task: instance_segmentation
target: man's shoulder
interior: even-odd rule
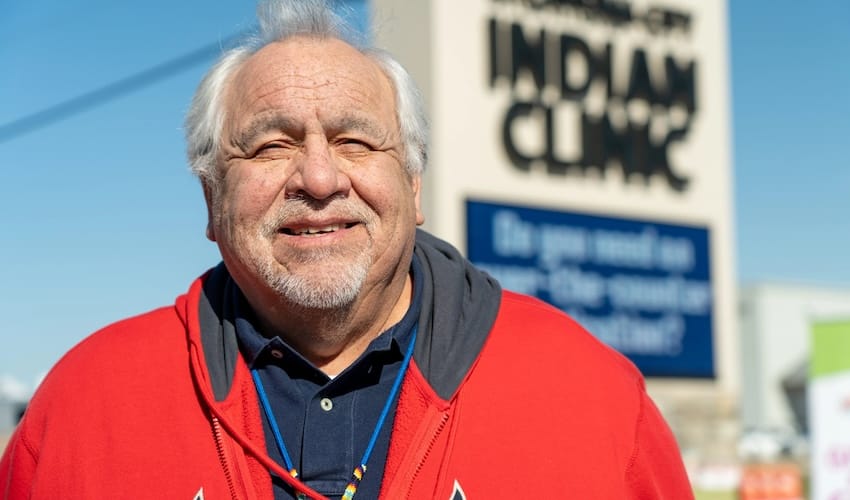
[[[509,291],[503,291],[501,307],[492,331],[494,343],[508,349],[507,355],[515,358],[524,357],[538,363],[555,363],[570,371],[579,371],[589,369],[640,383],[642,376],[632,362],[596,337],[566,313],[543,301],[534,297]]]
[[[70,390],[76,394],[87,389],[96,390],[99,385],[120,379],[126,374],[136,374],[142,378],[147,370],[155,370],[162,362],[163,357],[185,356],[186,337],[179,317],[173,305],[159,308],[115,322],[91,334],[79,342],[61,357],[52,368],[41,385],[40,392],[46,391],[55,394]]]
[[[133,352],[146,351],[155,347],[162,341],[161,337],[169,338],[174,334],[176,329],[182,330],[182,323],[174,305],[161,307],[116,321],[94,332],[82,340],[76,345],[61,359],[59,363],[74,361],[76,357],[102,356],[110,356]]]
[[[535,297],[505,290],[502,293],[502,299],[495,327],[512,332],[514,334],[520,334],[529,339],[559,343],[584,339],[588,334],[584,328],[565,312],[542,300]]]
[[[126,317],[101,328],[84,338],[67,352],[54,366],[52,370],[74,370],[83,369],[93,363],[120,360],[125,365],[131,365],[142,360],[144,356],[155,356],[160,352],[171,352],[176,345],[185,346],[190,310],[197,307],[199,291],[203,281],[199,279],[193,282],[188,292],[177,297],[172,304],[162,306],[131,316]]]
[[[60,447],[86,447],[90,441],[103,445],[102,432],[108,429],[114,439],[124,439],[130,435],[112,424],[119,421],[126,425],[125,429],[138,429],[142,420],[165,414],[173,408],[183,408],[192,401],[193,385],[190,369],[190,350],[183,321],[175,305],[159,308],[115,322],[91,334],[68,351],[48,372],[30,401],[20,425],[22,439],[29,443],[32,449],[43,451],[59,442],[63,443]]]

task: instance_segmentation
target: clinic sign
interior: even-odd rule
[[[630,358],[646,375],[668,376],[713,377],[714,373],[712,345],[712,295],[710,283],[709,234],[705,228],[662,224],[653,222],[538,209],[477,201],[467,201],[468,245],[470,259],[498,279],[505,288],[536,296],[563,310],[599,338]]]
[[[692,13],[687,9],[648,5],[638,8],[627,2],[611,0],[492,0],[493,12],[487,21],[489,84],[491,91],[504,96],[500,141],[513,168],[526,172],[537,162],[552,176],[582,176],[591,170],[603,177],[609,169],[621,169],[623,180],[648,182],[654,175],[662,178],[671,191],[680,192],[687,190],[690,180],[670,158],[670,150],[689,138],[693,118],[699,107],[697,96],[697,72],[701,69],[688,47],[692,28]],[[588,28],[611,34],[604,39],[590,34]],[[629,31],[630,38],[616,36]]]
[[[422,193],[425,228],[454,244],[500,280],[505,288],[530,293],[573,315],[587,330],[632,359],[647,376],[692,377],[717,381],[706,386],[736,389],[736,294],[733,259],[726,2],[692,0],[373,0],[379,18],[402,22],[383,41],[415,75],[428,102],[432,136]]]
[[[480,87],[484,94],[480,116],[488,117],[489,145],[480,145],[476,151],[496,150],[495,161],[483,165],[462,196],[465,213],[465,248],[470,259],[499,279],[505,288],[533,295],[564,311],[594,335],[631,359],[646,376],[714,379],[727,376],[730,356],[718,351],[718,336],[733,336],[734,297],[731,258],[730,188],[726,141],[723,29],[724,17],[717,4],[683,0],[480,0]],[[480,187],[484,180],[494,187]]]

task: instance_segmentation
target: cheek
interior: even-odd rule
[[[221,208],[222,217],[231,223],[240,224],[250,223],[262,218],[274,204],[280,189],[278,184],[268,177],[263,175],[245,176],[238,176],[234,175],[226,180],[227,186],[223,196],[223,202]]]
[[[414,192],[411,182],[398,166],[394,165],[390,167],[386,166],[379,168],[353,171],[349,175],[352,185],[358,196],[382,216],[390,213],[407,212],[407,205],[414,206]],[[398,171],[387,171],[391,169]]]

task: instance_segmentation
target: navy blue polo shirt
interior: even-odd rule
[[[277,336],[273,338],[264,337],[256,328],[254,315],[240,291],[236,290],[236,331],[240,350],[250,368],[257,370],[282,436],[285,447],[302,481],[318,492],[330,498],[341,497],[364,453],[399,370],[419,315],[422,289],[420,264],[414,254],[411,269],[413,284],[413,296],[411,305],[401,321],[375,338],[360,357],[344,371],[331,379]],[[382,428],[354,498],[369,499],[378,497],[386,461],[397,398]],[[286,470],[285,464],[265,415],[261,409],[268,453]],[[277,475],[272,475],[275,499],[295,499],[293,491]]]

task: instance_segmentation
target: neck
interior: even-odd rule
[[[411,304],[413,289],[411,276],[407,274],[397,285],[380,283],[381,293],[371,302],[368,294],[343,308],[318,310],[282,303],[268,315],[258,314],[263,331],[280,337],[323,372],[331,376],[337,375],[353,363],[367,348],[370,343],[383,332],[401,320]]]

